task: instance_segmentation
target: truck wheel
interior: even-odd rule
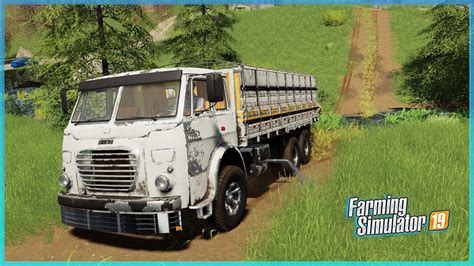
[[[245,174],[238,166],[228,165],[221,169],[218,179],[218,184],[216,196],[213,205],[213,215],[211,216],[210,223],[220,231],[229,231],[236,227],[242,220],[245,212],[247,199],[247,187]]]
[[[297,167],[299,168],[301,164],[301,154],[296,137],[291,137],[287,143],[283,152],[283,159],[289,160],[291,162]],[[283,168],[283,174],[286,176],[293,174],[293,170],[288,166],[285,165]]]
[[[300,149],[301,153],[301,161],[304,165],[310,161],[312,152],[312,145],[310,131],[306,129],[303,129],[300,134],[298,140],[298,145]]]

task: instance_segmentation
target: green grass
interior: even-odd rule
[[[31,33],[30,35],[24,34],[20,32],[20,33],[16,34],[11,43],[10,50],[6,51],[5,58],[11,58],[15,57],[17,53],[19,48],[22,47],[26,49],[32,51],[33,55],[37,55],[39,52],[41,47],[40,38],[41,38],[39,33]]]
[[[57,179],[61,173],[61,157],[62,131],[52,130],[45,124],[26,117],[6,115],[5,120],[5,237],[7,245],[18,243],[27,235],[40,234],[47,235],[51,225],[60,224],[59,209],[57,202],[57,194],[60,190]]]
[[[418,49],[420,48],[429,41],[426,35],[421,35],[420,32],[431,23],[431,19],[427,12],[428,8],[432,6],[427,6],[423,7],[419,6],[392,6],[390,9],[391,29],[393,34],[394,42],[395,57],[396,63],[402,66],[410,61],[413,57],[417,55]],[[395,91],[400,92],[403,80],[403,76],[400,74],[395,75]],[[402,98],[405,101],[410,100]]]
[[[12,18],[20,16],[15,10],[19,7],[10,6],[6,6],[5,15],[5,27],[9,29],[12,34],[9,49],[5,49],[5,58],[14,58],[17,53],[19,48],[22,47],[26,49],[31,51],[33,55],[37,55],[40,50],[41,46],[41,33],[38,28],[32,23],[28,23],[24,21],[20,22]]]
[[[420,32],[431,23],[431,19],[427,12],[428,7],[423,8],[421,7],[399,6],[392,6],[390,10],[391,27],[394,39],[395,49],[395,58],[397,63],[402,64],[407,63],[412,57],[416,55],[418,49],[428,42],[428,40],[425,35],[421,35]]]
[[[467,260],[469,255],[469,214],[468,163],[469,159],[468,136],[468,123],[462,123],[455,119],[436,118],[421,122],[406,123],[395,127],[369,128],[361,134],[345,137],[339,142],[333,173],[319,191],[314,186],[294,187],[295,191],[288,198],[281,210],[272,217],[272,226],[265,232],[261,232],[254,237],[248,249],[248,258],[252,260],[325,260],[329,261],[340,260],[363,261],[395,260],[406,261],[428,260],[433,261]],[[409,198],[408,213],[415,215],[427,215],[434,210],[450,210],[450,225],[446,231],[436,233],[424,232],[414,235],[361,238],[354,238],[354,220],[345,217],[345,206],[347,198],[354,196],[364,199],[382,197],[387,194],[394,196],[405,196]]]
[[[238,22],[234,27],[235,48],[245,64],[310,74],[316,76],[321,96],[325,95],[321,100],[324,110],[334,110],[338,101],[341,84],[346,71],[350,46],[350,35],[353,25],[352,6],[303,5],[299,6],[277,6],[272,8],[252,11],[237,11]],[[323,25],[323,13],[328,10],[341,10],[345,12],[349,19],[344,25],[336,27],[327,27]],[[328,44],[332,42],[332,47],[326,49]]]

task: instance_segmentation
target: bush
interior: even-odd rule
[[[415,109],[407,110],[403,109],[403,110],[399,112],[386,114],[383,123],[386,125],[395,125],[410,122],[423,121],[427,120],[429,121],[462,122],[462,123],[467,122],[469,118],[469,114],[466,112],[457,112],[451,113],[428,109]]]
[[[21,112],[20,108],[16,101],[16,98],[10,95],[6,94],[4,95],[5,99],[5,111],[7,114],[22,115]]]
[[[48,123],[48,124],[54,128],[64,128],[67,124],[72,113],[75,101],[76,101],[78,94],[77,90],[74,89],[68,90],[67,94],[68,106],[68,114],[63,113],[60,93],[62,88],[50,86],[45,85],[38,89],[33,92],[35,93],[31,93],[29,97],[33,102],[35,107],[35,118],[41,120],[45,119]]]
[[[347,120],[342,115],[329,113],[327,114],[322,114],[319,121],[313,124],[312,131],[312,155],[315,160],[318,160],[331,157],[334,155],[335,149],[335,142],[340,138],[346,134],[356,134],[361,131],[359,126],[354,124],[354,125],[349,124]]]
[[[429,102],[446,107],[463,107],[467,109],[469,98],[469,6],[439,5],[430,10],[429,13],[433,18],[434,22],[421,32],[432,40],[421,48],[418,55],[410,62],[403,66],[403,73],[404,79],[402,87],[402,93],[410,97],[416,102]]]
[[[320,129],[329,130],[335,130],[343,127],[345,123],[345,121],[341,115],[337,114],[328,113],[326,114],[321,114],[320,119],[317,123],[313,124],[313,127]]]
[[[399,112],[386,114],[383,122],[386,124],[392,125],[399,124],[405,122],[421,121],[427,119],[428,117],[436,114],[436,111],[432,110],[424,109],[413,109],[409,110],[403,109],[403,110]]]
[[[25,116],[34,116],[34,105],[33,101],[29,97],[29,93],[23,90],[18,91],[5,94],[5,112],[9,114]]]
[[[323,24],[326,26],[339,26],[345,24],[345,23],[348,19],[347,15],[346,14],[343,10],[329,10],[324,12],[322,17],[323,21]]]

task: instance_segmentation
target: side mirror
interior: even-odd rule
[[[221,75],[217,73],[206,74],[207,92],[208,102],[218,102],[223,101],[224,97],[224,83]]]
[[[68,105],[67,94],[67,90],[61,90],[61,104],[63,113],[66,114],[68,113]]]

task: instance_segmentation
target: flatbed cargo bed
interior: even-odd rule
[[[238,136],[240,146],[247,146],[250,141],[258,141],[269,138],[273,136],[287,133],[294,129],[306,126],[319,119],[320,106],[317,101],[317,87],[315,77],[311,76],[260,68],[244,66],[240,66],[234,69],[234,76],[236,100],[236,108],[238,124]]]

